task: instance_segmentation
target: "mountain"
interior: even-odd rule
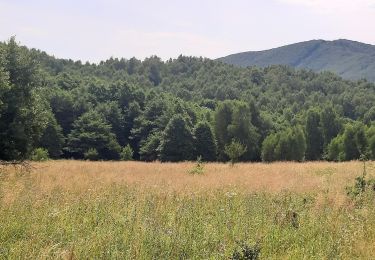
[[[346,79],[356,80],[366,78],[367,80],[375,82],[375,45],[368,44],[342,39],[333,41],[315,40],[292,44],[277,48],[261,51],[252,51],[234,54],[218,59],[223,62],[234,65],[244,67],[256,65],[262,67],[266,67],[270,65],[288,65],[297,68],[304,68],[311,69],[316,72],[329,71],[336,73]]]

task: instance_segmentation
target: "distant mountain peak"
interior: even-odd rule
[[[317,39],[288,45],[263,51],[251,51],[234,54],[218,59],[223,62],[243,67],[250,66],[257,66],[264,67],[272,65],[288,65],[293,67],[311,69],[316,72],[325,71],[331,71],[347,79],[356,80],[365,78],[371,81],[375,82],[375,46],[373,45],[346,39],[339,39],[331,41]]]

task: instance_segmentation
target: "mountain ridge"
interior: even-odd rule
[[[375,82],[375,45],[344,39],[329,41],[318,39],[291,44],[271,49],[260,51],[250,51],[233,54],[217,59],[225,63],[242,67],[255,66],[266,67],[272,65],[287,65],[292,67],[310,69],[316,72],[329,71],[336,73],[346,79],[354,80],[365,79]]]

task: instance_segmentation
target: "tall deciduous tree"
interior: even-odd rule
[[[40,77],[37,66],[27,49],[18,46],[13,36],[5,46],[1,55],[0,76],[1,85],[0,90],[1,99],[0,104],[0,159],[10,160],[27,158],[33,147],[42,134],[45,127],[46,127],[47,121],[44,115],[47,109],[44,105],[43,101],[36,91],[39,84]]]
[[[234,105],[231,124],[228,127],[228,131],[232,139],[236,139],[247,147],[245,154],[241,157],[245,160],[249,160],[260,159],[256,156],[258,156],[259,142],[260,136],[258,133],[256,128],[252,125],[251,120],[251,115],[249,107],[246,103],[239,102]]]

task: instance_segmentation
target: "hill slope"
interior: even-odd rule
[[[317,72],[326,71],[334,72],[347,79],[355,80],[365,78],[371,81],[375,82],[375,46],[358,42],[346,40],[325,41],[323,40],[314,40],[303,42],[263,51],[253,51],[240,53],[227,56],[219,59],[226,63],[244,67],[255,65],[263,67],[271,65],[288,65],[297,68],[307,68]]]

